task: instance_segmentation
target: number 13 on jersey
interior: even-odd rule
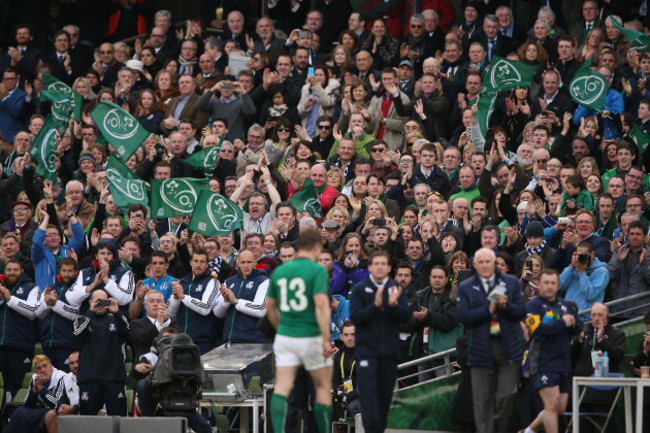
[[[296,277],[288,281],[288,278],[281,278],[277,280],[277,284],[280,290],[279,308],[281,312],[286,312],[293,311],[297,312],[304,311],[308,306],[308,300],[305,293],[306,287],[304,280],[302,278]]]

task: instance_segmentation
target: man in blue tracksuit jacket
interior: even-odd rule
[[[38,337],[37,328],[35,321],[37,308],[40,301],[40,290],[24,272],[20,261],[10,260],[6,263],[4,274],[0,275],[0,371],[3,376],[6,389],[13,395],[21,388],[25,374],[31,370],[34,353],[34,347]]]
[[[582,332],[582,324],[578,318],[576,310],[566,300],[556,297],[560,286],[558,273],[554,270],[543,270],[540,276],[539,294],[526,305],[528,315],[526,319],[526,323],[531,339],[528,355],[530,376],[544,404],[544,408],[527,428],[525,433],[534,433],[540,431],[542,426],[547,433],[558,432],[558,417],[565,411],[571,386],[571,378],[572,366],[570,347],[571,339]]]
[[[129,335],[129,326],[128,319],[120,312],[118,303],[114,298],[110,298],[105,289],[97,289],[92,292],[89,301],[89,309],[85,314],[76,317],[74,323],[74,334],[80,342],[79,359],[79,368],[77,378],[77,382],[79,386],[79,415],[96,415],[103,405],[106,405],[107,415],[127,416],[125,353],[126,349],[126,341]],[[111,301],[109,306],[98,305],[100,301]]]
[[[208,267],[208,256],[205,250],[194,249],[190,263],[192,272],[183,278],[172,283],[172,296],[169,302],[168,313],[170,317],[175,317],[179,325],[181,332],[188,334],[199,347],[202,355],[214,348],[214,332],[215,318],[212,312],[216,296],[219,292],[220,282],[212,276]]]
[[[71,250],[75,252],[80,252],[82,248],[85,236],[83,226],[73,213],[70,217],[70,225],[73,235],[68,245],[62,247],[59,228],[54,225],[49,224],[49,213],[38,208],[43,221],[35,232],[32,241],[31,260],[35,268],[35,282],[43,291],[48,286],[54,284],[55,280],[60,268],[60,264],[61,260],[69,255]],[[52,359],[53,364],[59,368]]]
[[[237,262],[237,274],[227,279],[221,287],[214,306],[214,313],[217,318],[224,319],[223,342],[242,343],[264,343],[265,337],[257,327],[259,320],[266,314],[266,296],[269,284],[269,278],[266,271],[255,269],[256,263],[255,256],[249,251],[245,250],[238,255]]]
[[[81,270],[77,279],[73,285],[66,293],[66,299],[70,305],[80,308],[82,315],[88,308],[88,299],[92,291],[102,288],[113,298],[117,300],[121,313],[128,318],[128,309],[133,297],[135,284],[133,273],[129,270],[121,266],[116,243],[111,239],[100,239],[96,246],[96,252],[92,267]]]
[[[370,257],[370,276],[353,287],[350,297],[350,316],[355,325],[356,333],[355,357],[358,362],[357,379],[363,424],[366,432],[383,432],[386,427],[388,413],[397,374],[397,366],[401,359],[399,334],[399,324],[408,321],[410,314],[406,293],[398,283],[388,277],[391,268],[389,255],[384,251],[376,251]]]
[[[468,338],[468,363],[471,375],[475,424],[479,433],[505,433],[512,408],[513,399],[517,391],[517,381],[524,348],[524,340],[519,323],[526,315],[525,305],[519,281],[516,277],[500,273],[496,268],[496,257],[493,249],[481,248],[475,252],[473,264],[476,272],[473,277],[466,280],[458,286],[457,313],[459,322],[463,324]]]
[[[77,261],[70,257],[66,257],[61,262],[60,266],[61,270],[55,281],[44,290],[42,300],[36,312],[39,319],[40,336],[43,352],[50,360],[53,366],[65,372],[70,371],[68,358],[70,354],[78,349],[79,344],[73,333],[73,321],[79,313],[79,309],[69,305],[66,301],[65,295],[74,282],[78,272]]]

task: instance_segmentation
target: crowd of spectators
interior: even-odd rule
[[[456,337],[464,333],[455,309],[459,283],[473,273],[475,252],[485,248],[495,253],[496,273],[517,279],[525,304],[537,298],[545,268],[559,272],[559,295],[580,311],[601,303],[650,292],[650,261],[647,239],[650,220],[650,151],[629,132],[634,128],[650,135],[649,52],[640,52],[612,23],[649,33],[644,9],[632,2],[573,1],[579,20],[566,23],[560,2],[532,2],[531,22],[514,16],[508,2],[465,0],[456,10],[449,0],[414,2],[369,2],[355,11],[348,0],[316,0],[311,9],[306,1],[274,0],[265,5],[269,15],[250,21],[251,11],[224,7],[223,19],[197,18],[176,29],[170,12],[158,10],[132,46],[108,41],[89,47],[77,26],[63,24],[52,31],[50,47],[35,43],[31,24],[15,22],[14,40],[0,50],[0,174],[0,270],[1,320],[0,367],[7,390],[14,395],[30,367],[37,341],[55,368],[69,372],[68,356],[80,347],[72,323],[79,314],[93,315],[97,289],[118,303],[108,310],[131,320],[149,320],[129,335],[138,353],[145,351],[150,337],[171,324],[191,336],[203,354],[223,343],[262,343],[267,337],[257,326],[264,317],[269,274],[281,263],[294,259],[300,227],[319,227],[324,247],[318,261],[329,270],[333,314],[332,336],[344,355],[355,345],[347,304],[352,287],[369,276],[368,259],[374,251],[389,253],[392,276],[408,296],[412,317],[400,327],[402,362],[454,347]],[[188,230],[189,214],[157,220],[146,205],[119,209],[110,193],[105,167],[113,146],[104,145],[89,113],[101,100],[116,103],[133,115],[151,135],[125,165],[146,182],[177,177],[206,178],[206,174],[185,160],[210,146],[221,146],[209,188],[229,198],[243,209],[243,229],[225,236],[205,236]],[[69,85],[84,97],[81,121],[73,121],[57,139],[57,183],[40,178],[28,150],[52,107],[42,93],[44,72]],[[532,86],[499,92],[485,135],[476,120],[484,75],[496,55],[537,67]],[[572,101],[568,88],[573,77],[585,60],[609,80],[604,110],[595,112]],[[323,219],[296,210],[288,199],[301,190],[310,178],[319,198]],[[649,295],[611,306],[609,322],[638,317],[650,312]],[[571,345],[576,361],[583,340],[591,344],[589,329]],[[247,56],[246,67],[234,74],[232,56]],[[139,19],[147,14],[134,7],[123,14]],[[355,373],[350,356],[338,369]],[[79,360],[82,378],[88,355],[82,349]],[[577,364],[575,374],[591,374],[587,365]],[[612,371],[620,362],[610,347]],[[342,388],[347,377],[334,378]],[[222,29],[212,34],[207,25]]]

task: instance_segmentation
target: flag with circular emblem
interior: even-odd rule
[[[219,141],[218,145],[205,148],[185,159],[185,162],[202,170],[207,176],[212,176],[216,168],[217,160],[219,156],[223,139],[223,134]]]
[[[152,180],[151,185],[151,196],[152,218],[164,218],[188,215],[195,211],[201,190],[209,190],[209,179],[182,178],[173,178],[162,180]]]
[[[588,59],[576,72],[569,86],[569,92],[572,99],[577,103],[585,107],[596,111],[601,112],[603,108],[609,87],[608,79],[600,73],[591,70],[591,59]]]
[[[105,170],[108,182],[109,189],[117,207],[123,210],[128,210],[133,204],[141,204],[145,206],[149,205],[149,194],[145,182],[134,174],[121,160],[114,155],[110,155]]]
[[[243,215],[241,207],[227,198],[219,194],[206,190],[202,190],[198,198],[195,209],[189,223],[189,229],[196,232],[209,236],[218,235],[225,236],[237,229],[243,229]]]
[[[35,172],[42,177],[50,180],[56,185],[58,185],[56,168],[57,146],[57,141],[62,127],[64,131],[67,122],[59,120],[50,113],[46,119],[42,127],[34,139],[30,147],[29,152],[33,160],[37,162]]]
[[[57,119],[66,122],[66,128],[69,118],[80,122],[83,103],[83,97],[77,92],[64,83],[48,73],[42,73],[43,88],[41,89],[42,101],[52,101],[51,114]],[[65,131],[59,131],[62,133]]]
[[[121,107],[115,104],[103,100],[90,114],[91,117],[100,131],[102,135],[113,147],[123,161],[127,161],[137,150],[144,142],[150,134],[134,117]]]

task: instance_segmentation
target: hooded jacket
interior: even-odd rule
[[[344,322],[350,318],[349,306],[349,302],[344,296],[340,295],[333,295],[334,299],[340,302],[336,310],[332,313],[331,320],[331,328],[330,333],[332,342],[339,339],[341,330]]]
[[[607,269],[607,264],[594,257],[593,263],[587,268],[585,272],[579,273],[571,265],[564,269],[560,276],[560,291],[566,301],[572,301],[576,303],[579,311],[590,308],[596,302],[602,302],[604,298],[604,294],[609,282],[609,273]],[[590,320],[590,313],[582,316],[582,320]]]
[[[234,276],[227,279],[223,284],[234,293],[238,301],[234,306],[219,293],[213,310],[216,317],[224,319],[223,341],[237,343],[264,343],[264,336],[257,326],[259,321],[265,314],[266,295],[269,285],[269,275],[264,271],[254,269],[247,278],[243,278],[240,271]]]
[[[37,341],[36,311],[40,300],[40,289],[23,273],[18,280],[13,286],[9,286],[5,281],[4,275],[0,275],[0,280],[11,293],[11,297],[9,301],[2,299],[0,302],[0,321],[1,327],[0,342],[0,346],[12,347],[32,353],[34,352],[34,346]]]

